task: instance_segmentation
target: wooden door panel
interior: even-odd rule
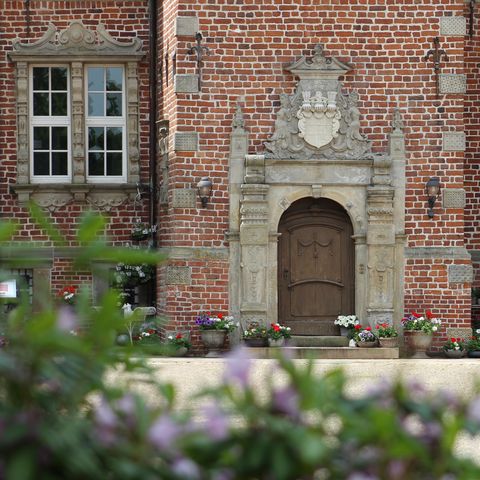
[[[333,322],[337,315],[354,313],[354,254],[351,223],[348,216],[338,204],[328,200],[305,199],[294,204],[282,217],[279,227],[280,239],[279,243],[278,276],[279,300],[279,321],[291,327],[294,334],[330,335],[338,333],[338,328],[334,326]]]

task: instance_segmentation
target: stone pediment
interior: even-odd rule
[[[342,85],[338,79],[353,68],[350,64],[344,63],[334,58],[326,58],[322,46],[318,44],[311,59],[303,57],[286,68],[300,78],[294,95],[280,94],[280,108],[276,114],[275,129],[273,134],[264,145],[266,149],[265,157],[279,159],[368,159],[373,158],[370,142],[360,133],[360,112],[358,108],[358,95],[354,90],[348,93],[342,92]]]
[[[132,56],[139,58],[143,56],[142,47],[142,41],[138,38],[134,38],[130,41],[124,42],[120,42],[114,39],[106,30],[103,24],[99,23],[95,31],[86,28],[81,21],[76,21],[71,22],[68,28],[60,31],[51,23],[49,24],[46,32],[39,40],[29,43],[24,43],[18,38],[13,41],[13,51],[9,56],[14,60],[25,57],[42,57],[67,55],[70,56],[116,56],[127,57]]]

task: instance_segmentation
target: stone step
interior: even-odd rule
[[[265,359],[276,358],[281,351],[285,351],[285,353],[288,357],[298,359],[399,359],[399,348],[381,348],[377,347],[373,348],[343,347],[297,347],[288,346],[283,348],[257,347],[259,348],[246,348],[251,358],[260,359]]]
[[[292,346],[301,347],[348,347],[348,343],[349,341],[347,337],[339,336],[303,336],[293,335],[288,343]]]

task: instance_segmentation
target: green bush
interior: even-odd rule
[[[8,480],[48,479],[151,480],[305,479],[372,480],[479,479],[480,467],[455,455],[453,447],[460,432],[478,435],[480,428],[480,395],[468,402],[446,393],[429,394],[419,385],[381,381],[364,397],[351,398],[345,394],[345,377],[339,370],[320,377],[313,373],[312,363],[299,363],[280,357],[277,364],[278,374],[288,377],[281,387],[270,381],[260,388],[249,379],[250,362],[241,349],[226,361],[225,375],[220,387],[202,393],[201,419],[176,411],[173,386],[155,383],[152,377],[141,375],[159,393],[156,406],[147,405],[140,396],[103,380],[108,369],[123,368],[126,376],[133,372],[149,373],[145,361],[131,357],[133,348],[112,348],[121,317],[115,292],[105,295],[100,310],[91,310],[86,295],[81,295],[75,311],[54,308],[46,302],[44,310],[33,316],[24,302],[5,317],[8,345],[0,349],[0,478]],[[90,237],[86,244],[90,259],[103,254],[105,244]],[[141,262],[157,262],[158,258],[147,252]]]

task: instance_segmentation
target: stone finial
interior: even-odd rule
[[[237,103],[232,125],[234,130],[235,129],[244,129],[245,126],[244,117],[243,111],[241,106],[240,103]]]
[[[399,133],[403,132],[404,127],[404,123],[401,114],[399,107],[395,107],[393,113],[393,118],[392,122],[393,132],[397,132]]]

